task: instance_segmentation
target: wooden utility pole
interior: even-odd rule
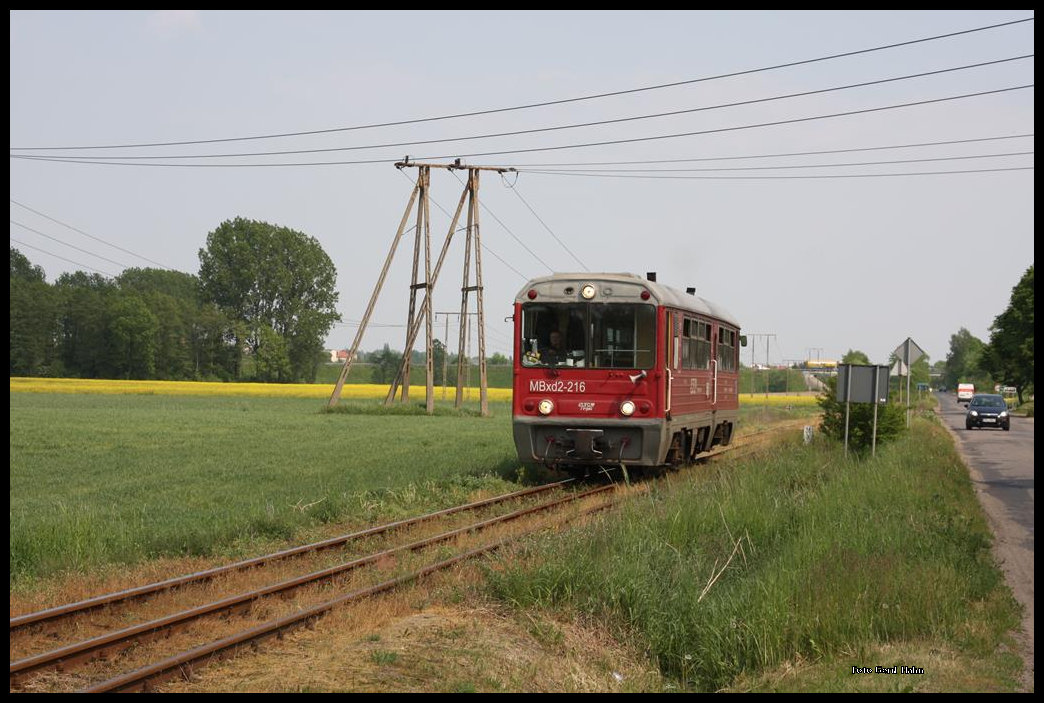
[[[481,248],[478,203],[479,169],[469,169],[468,190],[470,194],[463,277],[458,350],[458,372],[455,407],[461,407],[463,402],[463,390],[465,382],[467,323],[469,293],[476,292],[479,355],[480,387],[480,411],[482,416],[488,416],[487,375],[485,353],[483,297],[481,258]],[[469,286],[471,251],[474,247],[476,274],[476,286]]]
[[[419,171],[416,184],[357,333],[328,404],[331,408],[339,402],[344,383],[355,357],[400,239],[403,235],[414,203],[418,202],[408,324],[402,363],[385,399],[386,404],[393,402],[398,386],[402,386],[401,402],[408,402],[410,359],[421,322],[425,322],[426,342],[426,407],[429,415],[434,412],[433,323],[432,299],[433,291],[466,201],[468,205],[468,221],[461,312],[461,357],[464,353],[463,343],[469,293],[476,292],[479,328],[481,415],[488,416],[488,406],[482,289],[481,250],[478,216],[478,197],[479,171],[488,170],[504,173],[515,170],[511,168],[463,166],[457,159],[453,164],[427,164],[411,163],[407,160],[396,164],[397,168],[417,167]],[[429,198],[431,168],[468,170],[469,178],[461,196],[434,269],[431,268]],[[476,286],[469,286],[471,246],[475,249]],[[419,282],[419,262],[422,232],[425,257],[425,279]],[[425,294],[417,310],[416,292],[422,288]],[[457,406],[461,404],[461,383],[458,379]]]
[[[417,185],[420,201],[417,210],[417,222],[415,228],[415,239],[407,325],[407,344],[404,352],[402,368],[401,403],[409,402],[410,372],[412,352],[412,342],[409,338],[409,332],[414,325],[416,306],[416,295],[418,288],[427,289],[431,274],[430,261],[430,246],[429,205],[430,167],[419,168]],[[417,283],[422,230],[424,235],[425,267],[425,278],[423,283]],[[426,342],[427,357],[430,361],[432,343],[430,325],[430,310],[427,314],[421,313],[422,317],[428,321],[428,334]],[[433,410],[428,408],[429,413]]]

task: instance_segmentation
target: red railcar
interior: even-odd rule
[[[682,465],[714,446],[730,443],[738,418],[739,349],[741,344],[739,323],[721,307],[695,295],[694,288],[683,292],[656,283],[654,273],[645,279],[632,274],[563,273],[530,280],[516,297],[514,315],[515,356],[513,390],[513,434],[520,460],[583,474],[599,466],[657,467]]]

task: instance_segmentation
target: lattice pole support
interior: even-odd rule
[[[340,373],[333,392],[328,403],[328,407],[336,406],[339,402],[345,380],[356,357],[362,339],[385,280],[399,242],[403,236],[408,219],[419,192],[419,185],[414,188],[387,256],[350,350]]]

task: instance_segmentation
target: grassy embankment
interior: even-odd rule
[[[1015,690],[1019,658],[1004,651],[1005,633],[1018,625],[1018,609],[990,555],[991,538],[968,477],[943,427],[918,417],[909,436],[878,450],[877,460],[845,461],[842,449],[821,439],[806,447],[796,442],[786,450],[690,472],[565,540],[550,536],[535,541],[510,555],[489,572],[492,596],[528,612],[543,610],[553,620],[595,618],[645,650],[676,687],[695,691],[996,691]],[[902,674],[853,673],[853,667],[918,667],[925,673]]]

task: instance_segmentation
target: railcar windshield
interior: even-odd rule
[[[528,303],[522,305],[521,338],[519,356],[524,367],[554,367],[648,369],[655,364],[656,309],[654,305],[626,303]]]

